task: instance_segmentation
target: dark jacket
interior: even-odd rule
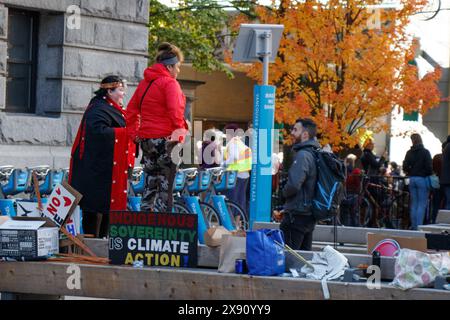
[[[413,145],[407,153],[403,162],[403,171],[409,176],[413,176],[424,177],[429,176],[433,174],[432,165],[432,160],[430,152],[424,148],[423,144],[419,144],[417,145]]]
[[[442,170],[440,179],[440,183],[444,185],[450,185],[450,144],[449,142],[443,152],[442,163]]]
[[[378,161],[375,156],[370,149],[364,149],[363,154],[361,158],[361,162],[364,170],[367,175],[377,176],[381,174],[380,173],[379,171],[381,167],[384,163],[385,161],[384,157],[381,157]]]
[[[436,174],[439,178],[439,179],[441,178],[442,170],[442,164],[443,154],[441,153],[435,155],[432,160],[432,166],[434,174]]]
[[[69,178],[69,184],[83,195],[79,205],[83,211],[108,214],[110,210],[126,210],[127,206],[127,171],[134,161],[133,150],[136,146],[128,140],[127,132],[125,126],[125,115],[118,105],[114,106],[107,100],[95,96],[91,101],[83,117],[72,148]]]
[[[283,195],[286,200],[284,208],[285,210],[294,214],[311,215],[311,207],[314,194],[317,177],[316,163],[315,158],[312,152],[312,148],[321,148],[317,141],[313,140],[309,140],[293,145],[293,151],[296,152],[294,159],[288,173],[288,180],[283,190]]]

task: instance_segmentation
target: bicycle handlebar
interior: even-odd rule
[[[213,175],[211,176],[218,177],[222,176],[225,171],[226,170],[222,167],[213,167],[215,168],[211,168],[205,169]]]
[[[10,166],[9,165],[5,166],[0,166],[0,180],[7,180],[11,175],[14,170],[14,166]]]

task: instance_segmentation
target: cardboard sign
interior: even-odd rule
[[[77,205],[73,212],[67,219],[65,226],[67,231],[73,235],[74,236],[76,236],[82,232],[80,231],[81,225],[81,216],[80,207],[78,206]]]
[[[124,265],[131,265],[136,261],[142,261],[145,266],[191,267],[194,268],[197,266],[198,224],[197,215],[191,214],[173,214],[141,212],[119,211],[114,211],[109,214],[110,219],[109,232],[109,258],[112,264]]]
[[[405,248],[419,251],[423,252],[427,252],[427,241],[425,237],[419,237],[415,238],[409,237],[403,237],[393,236],[386,234],[381,234],[367,233],[367,251],[370,255],[377,243],[385,239],[392,239],[398,242],[401,248]]]
[[[64,223],[66,219],[75,209],[77,205],[81,199],[81,194],[67,184],[65,182],[56,185],[47,202],[44,206],[42,216],[48,218],[54,222],[57,226],[61,227]]]
[[[23,201],[16,201],[17,207],[17,216],[22,217],[41,217],[41,215],[39,212],[38,208],[38,204],[37,202]]]
[[[38,208],[38,202],[20,201],[16,201],[17,205],[17,217],[41,217]],[[67,231],[74,236],[76,236],[81,233],[80,229],[81,223],[81,215],[79,206],[76,206],[73,212],[67,219],[65,226]]]

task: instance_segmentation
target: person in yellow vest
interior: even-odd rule
[[[247,206],[246,191],[250,176],[250,173],[252,165],[252,154],[251,149],[247,146],[245,144],[239,135],[240,127],[236,124],[229,124],[224,128],[227,138],[227,143],[224,154],[224,164],[229,171],[238,171],[236,187],[227,193],[227,197],[238,204],[248,216],[246,210]],[[240,225],[240,216],[236,216],[236,225]]]

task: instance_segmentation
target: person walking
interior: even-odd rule
[[[296,142],[292,149],[295,154],[293,162],[289,170],[287,182],[282,192],[285,202],[283,212],[283,218],[279,228],[284,232],[285,243],[295,250],[312,250],[312,237],[316,222],[312,214],[312,205],[317,177],[317,171],[315,157],[311,149],[320,148],[320,146],[316,139],[317,130],[317,126],[311,119],[298,119],[291,133]]]
[[[440,183],[444,189],[445,201],[445,208],[446,210],[450,210],[450,134],[447,138],[445,147],[443,151],[442,162],[442,171],[441,176]]]
[[[408,151],[403,162],[403,170],[409,177],[410,205],[411,230],[417,230],[418,226],[424,223],[425,214],[426,212],[430,188],[428,178],[433,173],[432,166],[432,160],[430,152],[424,147],[421,136],[417,133],[411,134],[412,147]]]
[[[184,118],[186,99],[177,80],[183,58],[183,55],[179,48],[169,43],[162,43],[158,48],[156,63],[144,70],[144,78],[139,84],[128,105],[127,127],[129,128],[129,136],[135,143],[139,144],[143,152],[141,163],[143,164],[146,175],[146,180],[141,205],[141,210],[154,212],[161,211],[171,212],[173,204],[173,183],[179,162],[172,158],[172,150],[178,143],[182,143],[188,131],[188,125]]]
[[[90,102],[84,114],[72,147],[68,183],[83,195],[80,204],[83,220],[82,224],[84,232],[102,238],[107,236],[109,220],[108,215],[111,210],[127,210],[127,186],[128,170],[134,166],[134,157],[132,153],[136,146],[128,137],[126,126],[126,114],[123,108],[123,100],[125,93],[124,81],[117,76],[108,76],[102,80],[99,88]]]

